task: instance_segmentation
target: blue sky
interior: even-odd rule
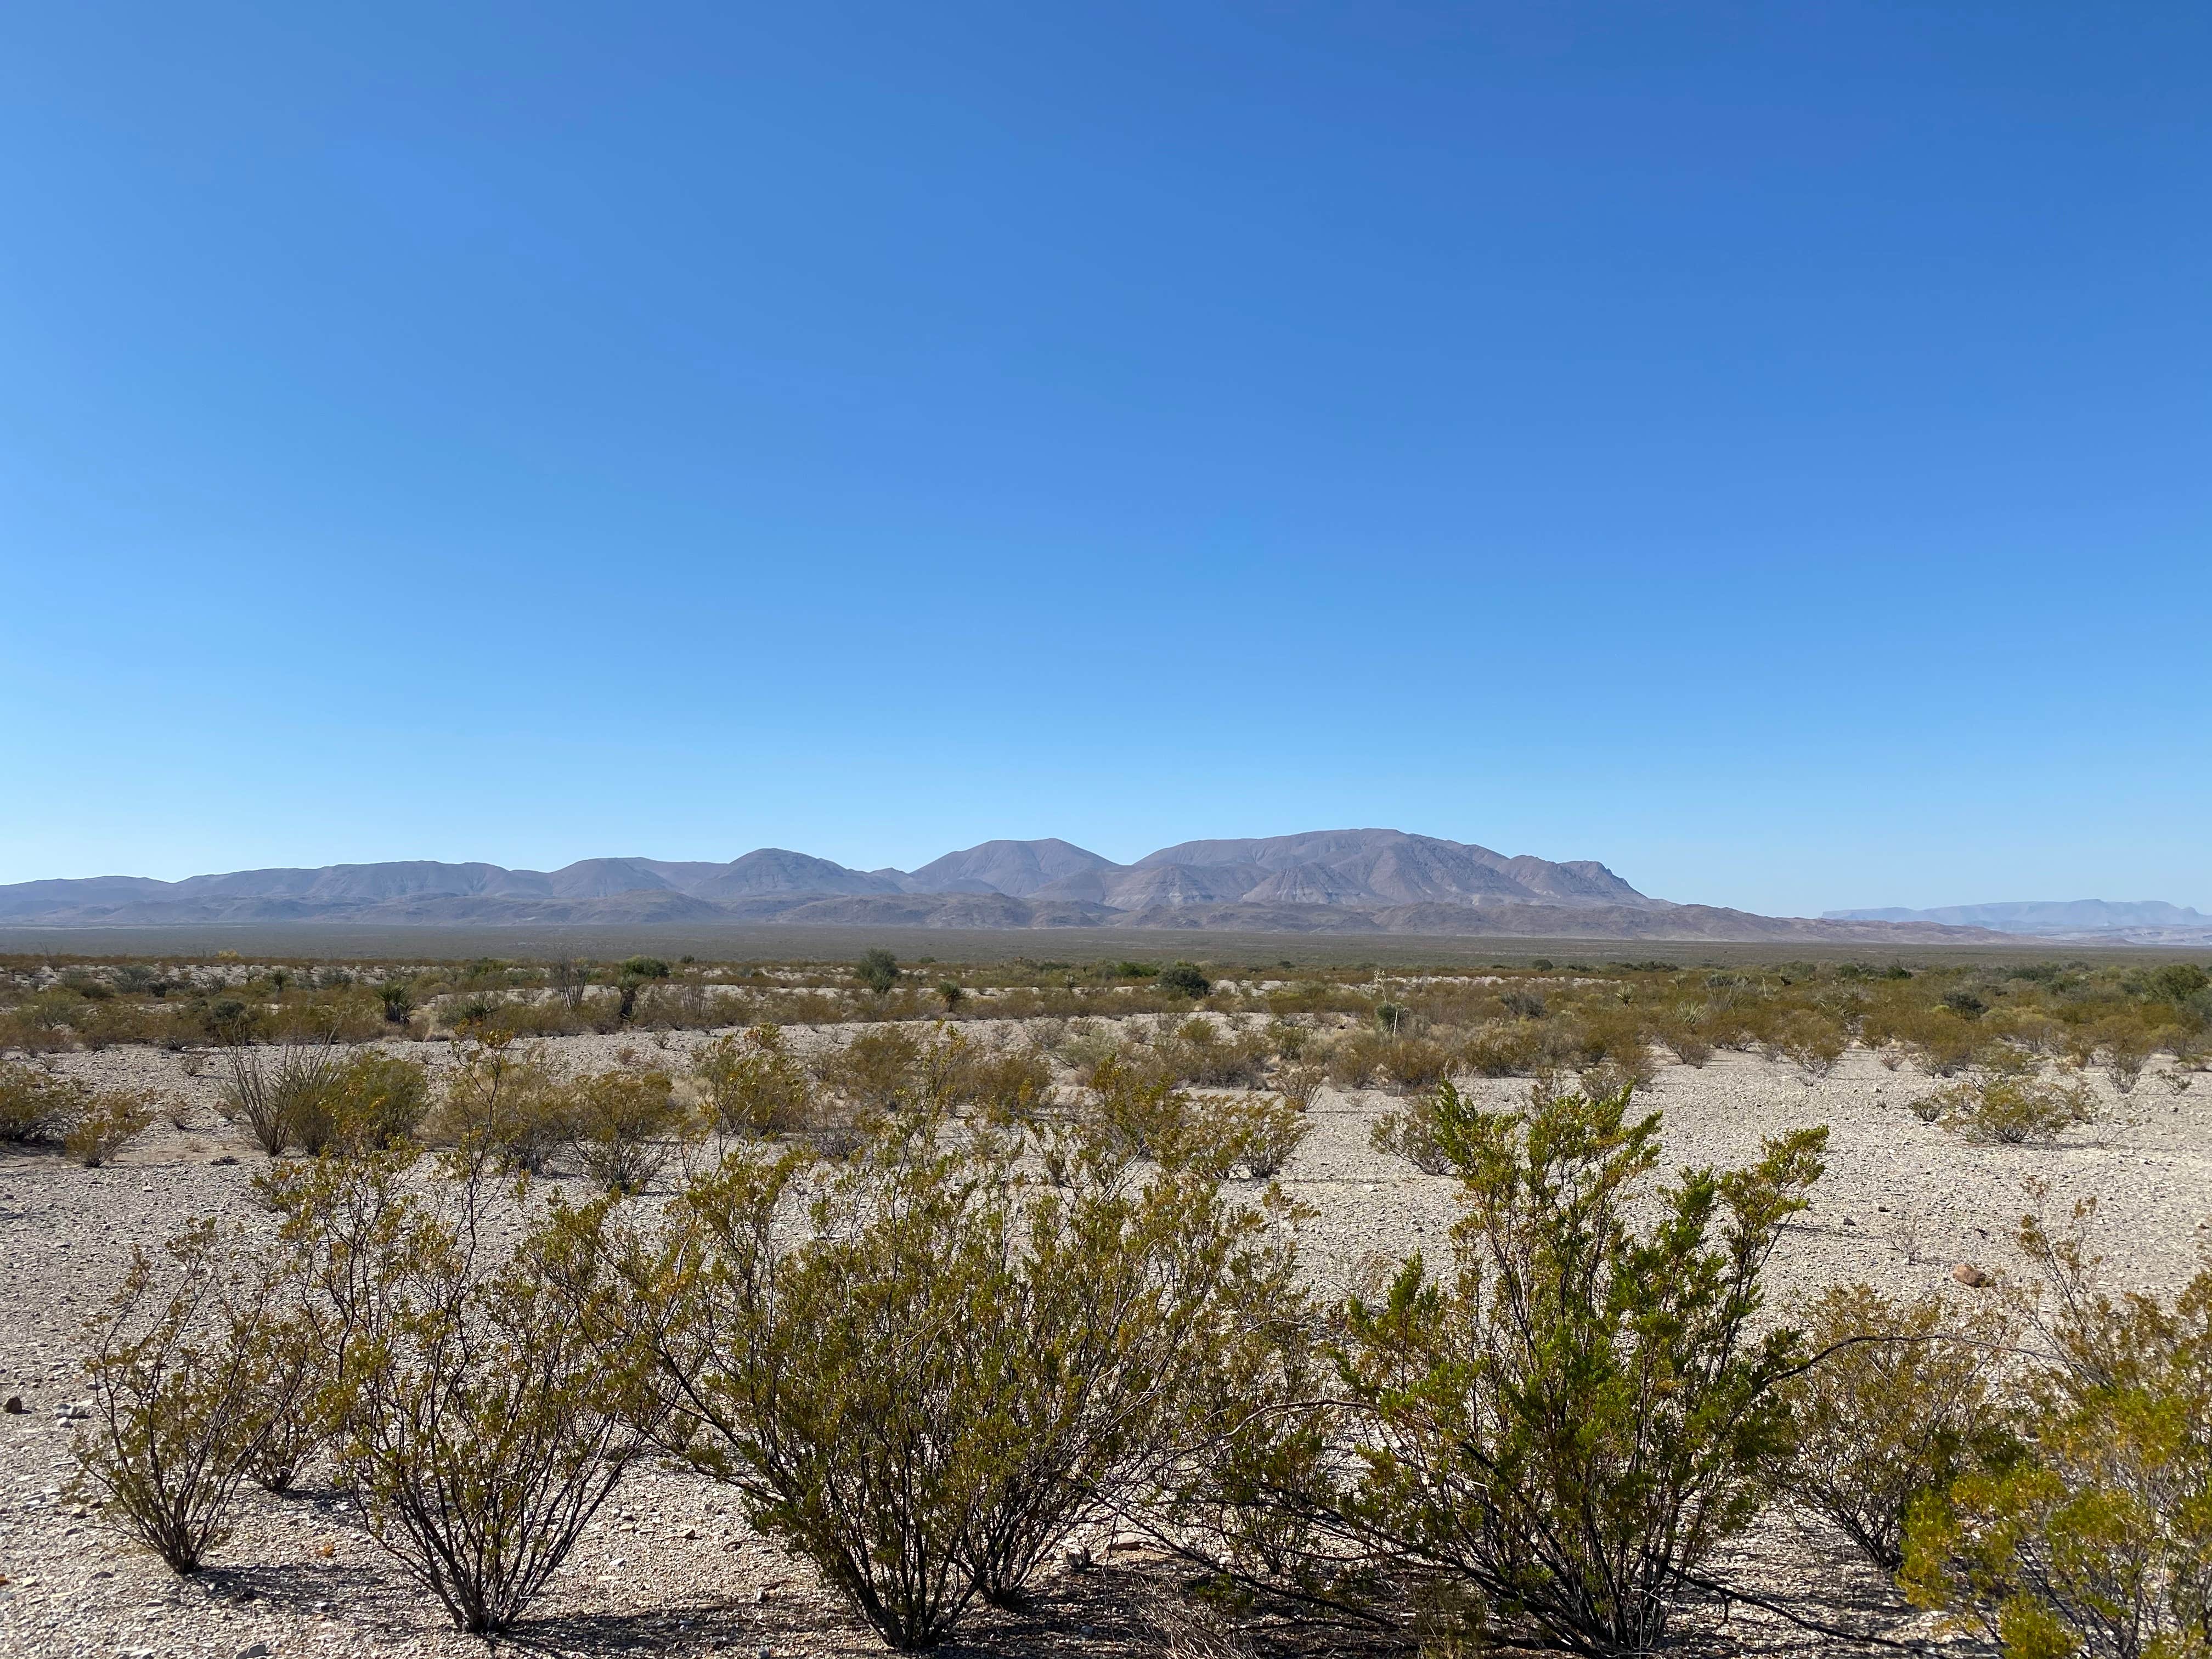
[[[2201,5],[1179,4],[17,7],[0,28],[0,880],[433,856],[544,866],[605,853],[725,859],[764,843],[902,866],[988,836],[1060,835],[1123,859],[1184,837],[1380,823],[1553,857],[1601,857],[1648,892],[1772,911],[2097,895],[2212,904],[2212,13]]]

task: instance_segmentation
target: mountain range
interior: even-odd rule
[[[2195,908],[2158,901],[2116,901],[2087,899],[2071,901],[2016,901],[1920,909],[1887,908],[1839,910],[1825,913],[1826,920],[1874,921],[1910,925],[1931,924],[1978,927],[2009,934],[2093,943],[2185,945],[2212,945],[2212,917]]]
[[[0,885],[0,925],[71,927],[301,922],[433,926],[743,922],[890,927],[1027,928],[1069,927],[1630,939],[1970,943],[2002,938],[1984,925],[1888,917],[1779,918],[1649,897],[1596,860],[1554,861],[1388,829],[1179,842],[1124,866],[1060,839],[992,841],[946,854],[915,870],[859,870],[786,848],[761,848],[725,863],[593,857],[549,872],[422,860],[204,874],[174,882],[121,875]]]

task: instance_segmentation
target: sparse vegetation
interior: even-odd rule
[[[204,1220],[169,1240],[161,1265],[140,1250],[106,1310],[92,1323],[85,1370],[94,1395],[91,1422],[76,1436],[74,1448],[82,1487],[102,1498],[109,1522],[156,1553],[176,1573],[191,1574],[227,1536],[229,1506],[240,1486],[250,1477],[277,1416],[289,1404],[271,1385],[270,1337],[281,1315],[281,1277]]]
[[[1347,1620],[1430,1653],[1528,1644],[1626,1659],[1678,1640],[1686,1603],[1729,1593],[1728,1543],[1763,1515],[1818,1521],[1926,1607],[2033,1659],[2187,1659],[2206,1639],[2212,1273],[2171,1299],[2105,1291],[2081,1229],[2026,1228],[2027,1285],[1973,1249],[1942,1298],[1836,1286],[1780,1316],[1765,1304],[1765,1261],[1820,1173],[1820,1131],[1784,1135],[1745,1168],[1662,1173],[1658,1119],[1633,1104],[1664,1066],[1748,1054],[1796,1072],[1755,1068],[1788,1123],[1858,1089],[1870,1054],[1928,1083],[1887,1081],[1885,1133],[1920,1157],[1941,1143],[1899,1106],[1967,1140],[2034,1146],[2124,1108],[2160,1122],[2212,1048],[2212,981],[2193,964],[1681,967],[1657,962],[1440,971],[1048,962],[900,969],[681,963],[34,964],[0,979],[0,1027],[30,1054],[0,1064],[0,1138],[107,1162],[159,1103],[79,1079],[147,1074],[71,1050],[155,1042],[269,1154],[256,1242],[200,1228],[134,1270],[93,1340],[94,1401],[78,1455],[101,1517],[190,1572],[221,1544],[240,1485],[343,1492],[382,1549],[463,1629],[494,1635],[526,1618],[610,1494],[648,1450],[726,1484],[757,1530],[808,1562],[894,1646],[942,1642],[987,1603],[1021,1607],[1063,1553],[1079,1575],[1109,1536],[1166,1546],[1136,1571],[1199,1588],[1230,1620],[1167,1621],[1234,1646],[1231,1621]],[[1373,1121],[1373,1146],[1459,1188],[1464,1206],[1446,1242],[1419,1194],[1430,1249],[1343,1264],[1358,1295],[1323,1300],[1294,1271],[1298,1214],[1273,1182],[1341,1182],[1343,1112]],[[1893,1240],[1940,1275],[1960,1217],[1923,1194],[1907,1221],[1820,1214],[1813,1238]],[[1330,1136],[1314,1167],[1296,1163],[1316,1100]],[[115,1185],[25,1157],[84,1191]]]

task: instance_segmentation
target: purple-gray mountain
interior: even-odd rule
[[[820,926],[1018,928],[1073,927],[1650,939],[1802,939],[1893,944],[1997,939],[1980,930],[1917,922],[1782,919],[1649,898],[1595,860],[1558,862],[1390,830],[1345,830],[1260,839],[1191,842],[1164,848],[1125,866],[1061,840],[994,841],[945,855],[915,871],[860,871],[787,849],[761,848],[725,864],[599,857],[546,872],[428,860],[241,872],[167,882],[134,876],[46,880],[0,887],[0,925],[84,928],[288,922],[450,926],[771,922]]]

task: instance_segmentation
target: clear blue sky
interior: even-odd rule
[[[1651,4],[113,5],[17,6],[0,33],[0,879],[427,857],[547,866],[593,854],[726,859],[762,843],[903,866],[988,836],[1060,835],[1123,859],[1182,838],[1377,823],[1613,866],[1648,892],[1774,911],[2088,895],[2212,902],[2212,10],[2203,5]]]

